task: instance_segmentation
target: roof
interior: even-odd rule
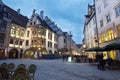
[[[17,11],[16,11],[5,5],[4,5],[6,9],[6,10],[11,16],[13,24],[14,23],[23,27],[26,27],[28,20],[28,18],[27,17],[17,13]]]
[[[43,20],[41,23],[41,25],[45,27],[54,32],[51,27],[47,24],[47,22]]]

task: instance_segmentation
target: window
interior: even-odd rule
[[[33,41],[32,39],[31,44],[33,47]]]
[[[4,44],[5,34],[1,33],[0,34],[0,43],[3,44]]]
[[[14,37],[15,35],[15,26],[12,26],[10,36]]]
[[[20,41],[20,45],[22,45],[23,41]]]
[[[103,20],[101,20],[100,23],[100,27],[103,27]]]
[[[37,44],[37,40],[34,40],[33,43],[35,47]]]
[[[115,38],[114,33],[115,32],[111,29],[109,30],[108,31],[108,40],[113,40]]]
[[[120,24],[118,27],[118,34],[120,34]]]
[[[27,39],[26,41],[26,46],[28,46],[29,45],[29,41]]]
[[[94,16],[93,20],[93,24],[95,24],[96,23],[95,18]]]
[[[54,48],[57,48],[57,44],[54,44]]]
[[[102,39],[101,40],[103,44],[105,41],[105,39],[106,35],[104,34],[102,34]]]
[[[41,45],[40,42],[40,40],[37,40],[37,44],[35,45],[40,46]]]
[[[37,22],[34,22],[34,26],[36,23]]]
[[[15,45],[18,45],[18,40],[15,40]]]
[[[109,13],[106,17],[107,22],[108,24],[111,20],[110,15]]]
[[[44,41],[42,40],[41,42],[43,46],[44,42]]]
[[[104,4],[104,6],[105,8],[108,4],[108,0],[104,0],[103,2]]]
[[[52,42],[48,42],[48,47],[52,48]]]
[[[5,20],[1,20],[0,24],[0,28],[4,30],[6,29],[7,25],[7,21]],[[1,14],[0,13],[0,15],[1,15]]]
[[[101,35],[99,38],[99,42],[100,44],[102,40],[101,39]]]
[[[18,27],[16,30],[16,37],[19,38],[20,36],[20,29]]]
[[[66,43],[66,39],[64,39],[64,43]]]
[[[30,22],[30,25],[32,25],[32,22]]]
[[[54,41],[57,41],[57,36],[55,34],[54,39]]]
[[[115,8],[116,16],[116,17],[120,15],[120,5]]]
[[[21,29],[20,34],[21,38],[25,37],[24,36],[24,30]]]
[[[27,31],[27,37],[29,37],[30,31]]]
[[[38,31],[38,37],[42,36],[41,35],[41,31]]]
[[[12,39],[10,39],[10,44],[14,44],[14,40]]]
[[[101,6],[99,6],[98,9],[98,13],[101,13]]]
[[[48,39],[52,40],[52,34],[50,33],[48,33]]]

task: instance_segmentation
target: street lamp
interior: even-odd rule
[[[84,50],[86,47],[86,45],[84,43],[83,46]]]
[[[38,49],[39,50],[41,50],[40,46]]]
[[[84,56],[85,54],[86,45],[84,43],[83,45],[82,48],[83,46],[82,52]]]
[[[70,57],[68,57],[68,62],[71,62],[72,60],[72,35],[70,31]]]
[[[40,59],[41,53],[40,53],[41,48],[39,46],[38,50],[39,52],[37,53],[38,59]]]

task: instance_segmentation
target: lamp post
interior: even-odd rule
[[[68,57],[68,62],[71,62],[72,60],[72,35],[70,31],[70,57]]]
[[[72,57],[72,35],[70,31],[70,53]]]
[[[84,54],[82,55],[87,55],[85,53],[86,45],[84,43],[82,47],[83,47],[82,53]]]
[[[41,53],[40,53],[41,48],[39,46],[38,50],[39,52],[37,53],[38,59],[40,59]]]

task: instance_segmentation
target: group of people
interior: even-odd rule
[[[69,56],[68,55],[64,55],[63,53],[62,57],[63,61],[67,61]]]
[[[104,55],[101,53],[100,53],[96,55],[97,67],[97,68],[101,70],[105,70],[107,64],[107,68],[109,68],[110,67],[113,60],[110,58],[109,58],[106,60],[102,59],[104,58]]]

